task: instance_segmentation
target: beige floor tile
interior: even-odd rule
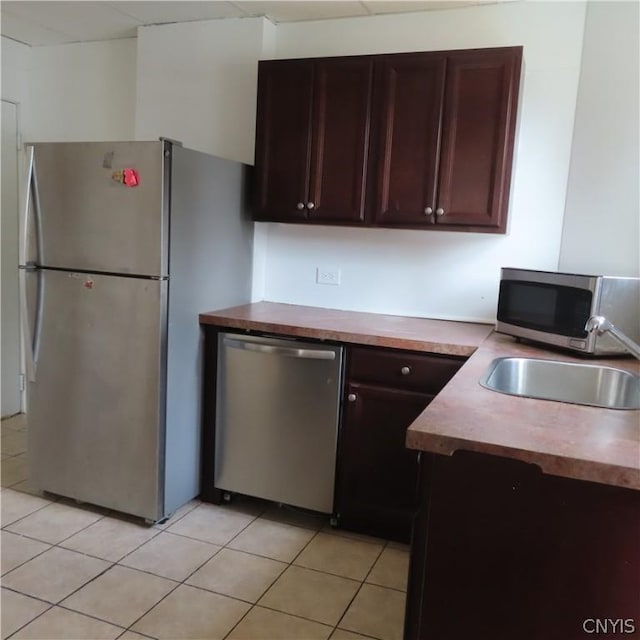
[[[190,501],[179,508],[166,520],[164,522],[153,525],[157,529],[165,530],[174,524],[179,520],[185,515],[197,507],[202,504],[200,500],[195,499]]]
[[[11,533],[7,531],[2,531],[0,543],[1,552],[0,557],[0,565],[2,574],[12,570],[50,548],[49,544],[44,543]]]
[[[294,566],[290,566],[260,600],[257,604],[326,624],[336,625],[345,611],[359,587],[360,583],[352,580]]]
[[[12,485],[11,489],[17,491],[40,497],[46,498],[50,500],[58,500],[51,495],[48,495],[39,488],[34,486],[29,478],[26,479],[13,485]]]
[[[180,534],[214,544],[225,545],[256,518],[255,516],[242,513],[210,504],[201,504],[168,528],[168,532]]]
[[[26,430],[27,426],[26,414],[20,413],[10,417],[2,419],[1,423],[1,429],[3,433],[7,430]]]
[[[0,450],[4,455],[14,456],[20,454],[25,453],[27,449],[27,433],[23,430],[7,430],[2,432],[0,439]]]
[[[45,498],[33,496],[24,493],[13,489],[4,489],[0,499],[1,523],[3,528],[18,520],[25,517],[38,510],[53,504],[51,500]]]
[[[362,581],[376,561],[383,548],[383,544],[366,542],[343,537],[319,533],[305,548],[293,564]]]
[[[313,537],[316,533],[311,530],[267,520],[261,518],[253,522],[228,544],[230,548],[260,555],[285,562],[291,562]]]
[[[3,460],[0,471],[0,484],[5,487],[9,487],[25,480],[28,476],[28,471],[26,458],[26,454],[20,454]]]
[[[107,623],[81,614],[58,607],[53,607],[12,636],[12,640],[71,640],[112,640],[119,637],[124,632],[122,628]]]
[[[220,595],[185,585],[181,585],[133,626],[132,630],[161,639],[200,640],[215,640],[224,638],[250,608],[248,604]]]
[[[175,582],[121,566],[115,566],[63,601],[63,606],[124,627],[129,626],[156,604],[176,586]]]
[[[386,547],[366,579],[366,582],[382,586],[406,591],[407,587],[409,564],[409,552],[391,547]]]
[[[109,567],[109,563],[64,549],[54,547],[45,552],[3,576],[3,585],[26,594],[54,603],[58,602],[104,571]]]
[[[0,607],[2,614],[0,617],[1,636],[3,640],[20,628],[48,609],[50,605],[24,595],[13,592],[8,589],[2,588],[0,598]]]
[[[405,605],[405,593],[373,585],[364,584],[339,624],[340,628],[362,634],[373,636],[382,640],[402,640],[403,632]]]
[[[285,563],[229,549],[223,549],[190,577],[186,583],[243,600],[255,603],[287,567]]]
[[[6,528],[15,533],[26,535],[45,542],[56,544],[78,532],[103,517],[100,513],[78,506],[72,506],[58,502],[52,503]],[[26,497],[28,494],[20,494]],[[36,497],[28,496],[34,499]]]
[[[219,546],[167,532],[162,532],[155,537],[121,560],[120,564],[178,581],[183,581],[221,549]]]
[[[274,504],[266,509],[261,518],[310,529],[317,531],[328,524],[328,519],[327,515],[309,513],[284,505],[281,506]]]
[[[326,640],[331,632],[332,627],[313,622],[287,614],[256,606],[249,612],[227,637],[227,640]]]
[[[144,635],[128,630],[120,636],[119,635],[118,640],[145,640],[151,637]]]
[[[369,637],[371,636],[365,636],[341,629],[335,629],[333,633],[330,638],[330,640],[376,640]]]
[[[104,517],[61,543],[63,547],[115,562],[158,534],[158,530],[140,523],[112,517]]]

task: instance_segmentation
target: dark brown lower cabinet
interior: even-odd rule
[[[451,457],[423,454],[420,466],[420,507],[414,524],[404,640],[467,640],[471,638],[498,640],[583,640],[595,634],[609,638],[640,637],[640,491],[544,475],[537,466],[509,459],[467,452],[458,452]]]
[[[338,525],[342,528],[409,543],[413,517],[418,505],[418,453],[405,447],[406,430],[438,392],[460,367],[465,359],[453,357],[369,347],[350,347],[347,360],[347,381],[345,385],[342,421],[338,449],[336,507]]]
[[[349,383],[346,388],[348,400],[344,408],[337,480],[339,488],[336,507],[340,527],[409,543],[413,515],[417,504],[417,452],[406,449],[404,444],[407,428],[423,410],[432,397],[416,393]]]

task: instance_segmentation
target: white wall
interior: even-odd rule
[[[123,140],[134,139],[134,123],[136,62],[136,39],[129,39],[31,48],[31,71],[29,79],[29,97],[24,110],[24,138],[28,141],[52,141]]]
[[[585,30],[583,61],[577,106],[560,263],[560,270],[611,275],[640,276],[640,217],[639,80],[640,76],[639,61],[640,5],[636,2],[593,2],[588,6]]]
[[[557,269],[583,37],[585,6],[582,2],[521,2],[434,12],[278,25],[277,32],[277,58],[523,45],[525,62],[512,187],[509,234],[505,236],[464,233],[294,226],[270,224],[262,231],[266,236],[265,272],[263,298],[274,301],[408,315],[491,321],[494,317],[500,266],[516,266],[546,269]],[[316,266],[338,267],[342,273],[342,284],[338,287],[314,284]]]
[[[251,164],[254,160],[255,114],[257,86],[257,60],[273,53],[275,26],[264,18],[207,21],[143,27],[138,30],[138,54],[136,114],[136,139],[156,139],[163,136],[180,140],[185,146]]]

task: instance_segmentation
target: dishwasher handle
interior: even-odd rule
[[[332,350],[320,350],[289,347],[271,345],[232,339],[225,336],[224,341],[224,345],[234,348],[262,353],[302,359],[331,360],[335,360],[337,354]]]

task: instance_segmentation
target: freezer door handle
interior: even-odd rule
[[[25,156],[24,179],[23,187],[21,191],[23,200],[22,206],[20,207],[19,232],[20,237],[19,250],[19,265],[27,265],[28,256],[28,240],[29,218],[31,200],[34,156],[34,146],[27,146]]]
[[[42,226],[35,156],[35,149],[33,145],[27,145],[25,155],[24,182],[22,192],[23,203],[19,210],[19,230],[20,240],[18,249],[20,265],[31,265],[42,264],[43,255],[42,238]],[[35,251],[35,255],[30,254]]]
[[[278,346],[250,342],[246,342],[225,337],[224,342],[225,346],[244,350],[295,358],[325,360],[335,360],[337,354],[332,350],[319,350]]]

